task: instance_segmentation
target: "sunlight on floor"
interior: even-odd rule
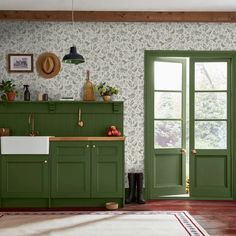
[[[191,196],[188,194],[180,194],[178,195],[163,195],[159,197],[186,197],[187,198]]]

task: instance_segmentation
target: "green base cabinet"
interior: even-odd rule
[[[107,201],[114,201],[118,202],[120,207],[124,205],[124,141],[52,141],[50,144],[50,155],[1,155],[2,185],[1,208],[21,208],[28,207],[32,208],[65,207],[83,207],[104,206]]]
[[[112,141],[108,142],[104,141],[90,141],[86,142],[76,141],[59,141],[51,143],[52,153],[51,192],[51,197],[56,198],[123,198],[124,192],[124,173],[123,146],[123,142],[119,141]]]
[[[123,175],[124,177],[123,168],[123,142],[92,142],[92,156],[91,167],[92,174],[91,172],[92,182],[92,189],[91,196],[95,198],[114,197],[122,197],[124,188],[123,183]]]
[[[90,197],[90,161],[90,150],[89,146],[87,142],[52,142],[51,147],[52,153],[52,157],[51,164],[52,162],[51,183],[51,198],[83,198]]]
[[[49,181],[48,176],[49,178],[48,156],[44,155],[1,155],[2,163],[2,198],[49,198]]]

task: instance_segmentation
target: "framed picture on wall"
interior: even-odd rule
[[[8,72],[33,72],[33,54],[8,54]]]

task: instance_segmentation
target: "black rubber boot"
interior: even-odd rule
[[[140,204],[145,204],[145,201],[143,195],[143,173],[136,173],[135,176],[136,174],[137,189],[137,203]]]
[[[133,203],[131,202],[136,202],[136,178],[135,173],[128,173],[128,177],[129,189],[129,194],[125,201],[126,204]]]

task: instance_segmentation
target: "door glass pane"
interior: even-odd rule
[[[156,61],[154,64],[154,76],[155,90],[181,90],[182,88],[182,64],[180,63],[168,62],[164,62]]]
[[[155,121],[154,126],[154,144],[155,148],[180,148],[181,146],[181,139],[182,135],[181,130],[181,121]]]
[[[155,92],[155,118],[171,119],[172,118],[181,118],[181,110],[182,98],[181,100],[182,95],[181,92]]]
[[[198,119],[226,119],[227,117],[227,93],[225,92],[199,92],[201,93],[196,92],[195,95],[195,118]]]
[[[197,62],[199,63],[195,63],[195,89],[198,90],[227,90],[227,62]]]
[[[198,149],[226,149],[227,147],[227,137],[226,133],[227,127],[227,122],[225,121],[195,121],[195,148]]]

